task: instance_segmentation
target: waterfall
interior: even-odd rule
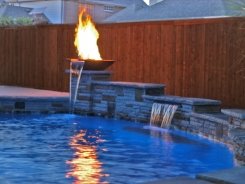
[[[179,106],[175,105],[165,104],[153,103],[152,108],[150,121],[150,125],[159,125],[159,123],[161,127],[168,128],[170,125],[173,118],[174,114]]]
[[[70,113],[73,113],[75,104],[77,100],[78,91],[80,83],[82,73],[84,64],[84,61],[81,61],[77,62],[70,62],[70,94],[69,98],[70,106]],[[77,78],[75,89],[73,99],[72,96],[72,80],[73,74],[79,77],[78,78],[78,80]]]

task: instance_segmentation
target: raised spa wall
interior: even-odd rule
[[[83,71],[79,86],[77,99],[74,108],[74,112],[80,114],[101,116],[140,122],[149,123],[152,106],[153,103],[170,104],[175,104],[179,106],[172,122],[172,127],[197,134],[226,143],[232,146],[238,163],[243,165],[245,162],[245,110],[222,110],[223,114],[220,107],[221,102],[216,100],[193,98],[189,98],[174,96],[164,95],[165,85],[159,84],[124,82],[111,82],[111,73],[107,71]],[[77,80],[77,76],[72,76],[72,88],[71,92],[73,99]]]

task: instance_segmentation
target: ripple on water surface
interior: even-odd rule
[[[106,119],[95,117],[84,117],[65,114],[61,115],[0,115],[0,163],[1,167],[0,172],[0,183],[23,183],[27,184],[38,183],[76,183],[74,184],[113,183],[120,184],[137,183],[154,180],[162,178],[178,176],[193,176],[197,173],[204,172],[233,167],[233,155],[225,145],[212,142],[203,138],[178,131],[166,130],[150,129],[142,124],[116,120]]]

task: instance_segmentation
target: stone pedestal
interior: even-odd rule
[[[222,109],[222,113],[223,113],[229,116],[229,121],[231,128],[238,128],[245,129],[245,109]]]
[[[230,142],[233,147],[235,156],[237,161],[242,165],[244,165],[245,163],[245,109],[222,109],[221,112],[229,116],[229,134]]]
[[[77,100],[74,106],[74,111],[80,114],[90,114],[92,109],[92,84],[93,81],[109,81],[111,78],[111,72],[107,71],[83,71],[80,80],[80,82],[77,94]],[[72,75],[72,81],[71,79],[72,87],[71,86],[72,101],[74,98],[74,96],[77,83],[78,77],[77,75]]]
[[[164,94],[165,85],[159,84],[144,83],[128,82],[93,82],[93,105],[92,109],[95,115],[100,115],[110,117],[115,117],[119,119],[124,119],[133,121],[148,122],[150,119],[150,115],[152,104],[145,102],[144,97],[146,95],[152,95],[159,96]]]

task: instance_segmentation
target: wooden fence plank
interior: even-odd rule
[[[239,60],[244,52],[245,45],[244,36],[244,32],[238,29],[239,24],[244,18],[222,18],[214,19],[179,20],[148,22],[108,24],[96,25],[101,36],[98,42],[103,59],[112,59],[116,60],[115,64],[109,69],[113,71],[113,76],[114,80],[145,82],[163,83],[167,86],[166,90],[167,94],[176,95],[211,98],[222,100],[225,107],[235,107],[245,108],[245,62]],[[65,61],[65,58],[72,57],[77,57],[76,51],[73,44],[75,25],[43,25],[41,26],[36,26],[12,28],[0,28],[0,85],[15,85],[62,91],[67,91],[69,83],[68,75],[63,72],[69,67],[69,63]]]

